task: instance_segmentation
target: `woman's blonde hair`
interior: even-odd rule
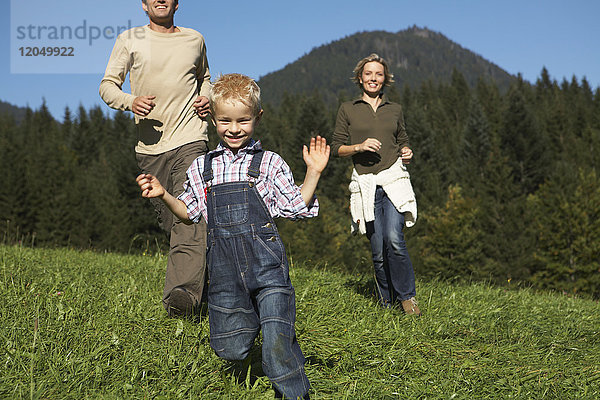
[[[393,75],[390,71],[387,62],[375,52],[370,55],[360,60],[357,64],[353,71],[353,76],[351,79],[352,81],[362,88],[361,82],[360,82],[363,70],[365,65],[370,62],[377,62],[383,65],[385,78],[384,79],[384,86],[390,86],[390,84],[394,82]]]
[[[241,102],[252,109],[254,116],[258,116],[261,110],[260,93],[260,88],[254,80],[244,75],[235,73],[231,73],[219,77],[210,90],[210,108],[214,117],[215,105],[217,104],[232,100]]]

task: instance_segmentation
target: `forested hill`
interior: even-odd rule
[[[28,109],[24,108],[18,107],[0,100],[0,114],[5,114],[12,115],[14,118],[16,122],[18,122],[22,121],[25,117],[27,110]]]
[[[285,92],[296,94],[312,94],[316,89],[327,103],[335,103],[340,95],[353,97],[357,91],[350,79],[351,73],[358,60],[372,53],[377,53],[388,61],[395,76],[395,85],[400,90],[406,83],[416,89],[423,81],[449,82],[454,69],[460,71],[472,88],[480,77],[493,80],[501,90],[507,89],[514,77],[491,62],[453,42],[443,35],[425,28],[413,27],[396,33],[381,31],[361,32],[316,48],[282,69],[268,74],[259,79],[264,102],[278,104]]]

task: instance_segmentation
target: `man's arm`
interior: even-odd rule
[[[210,79],[211,79],[204,40],[202,40],[202,44],[200,49],[201,55],[199,64],[195,75],[199,85],[199,94],[194,103],[194,107],[197,113],[201,118],[205,118],[209,112],[209,96],[211,85]]]
[[[122,91],[122,86],[131,67],[130,55],[123,39],[119,36],[116,41],[110,56],[105,73],[100,85],[99,92],[101,97],[109,107],[120,110],[127,111],[131,111],[136,96],[126,93]]]
[[[197,69],[196,73],[196,77],[198,81],[199,85],[199,91],[198,95],[208,98],[210,93],[211,83],[211,78],[207,56],[207,52],[204,40],[203,38],[201,45],[200,52],[200,62]]]
[[[209,100],[207,97],[203,96],[198,96],[195,101],[193,105],[195,109],[197,114],[202,118],[206,117],[208,115],[209,111]]]
[[[154,100],[155,96],[136,96],[122,91],[122,87],[126,77],[130,70],[131,66],[131,61],[129,51],[126,46],[125,41],[119,36],[116,41],[114,46],[103,78],[101,82],[99,91],[100,95],[109,107],[124,111],[131,111],[135,114],[145,118],[152,110],[155,106]]]

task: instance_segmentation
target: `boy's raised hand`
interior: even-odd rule
[[[303,149],[303,158],[307,166],[307,169],[304,181],[301,187],[301,191],[302,197],[306,205],[309,207],[313,200],[313,196],[318,182],[320,178],[321,173],[327,165],[330,153],[330,147],[326,142],[325,138],[318,136],[316,138],[312,138],[308,147],[304,144]]]
[[[136,179],[136,181],[140,187],[142,192],[142,197],[151,198],[159,197],[163,197],[165,193],[165,189],[160,183],[158,179],[154,176],[149,174],[140,174]]]
[[[315,137],[317,138],[313,138],[312,137],[308,148],[305,144],[303,147],[303,158],[307,166],[307,172],[311,170],[320,174],[324,169],[328,163],[330,152],[330,146],[326,144],[326,139],[320,136]]]

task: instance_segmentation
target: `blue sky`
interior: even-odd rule
[[[361,31],[382,30],[396,32],[415,25],[442,33],[451,40],[491,61],[512,74],[520,73],[533,83],[543,67],[547,68],[552,78],[559,80],[585,77],[594,88],[600,86],[600,23],[600,1],[596,0],[382,0],[370,2],[351,0],[306,0],[299,2],[280,0],[251,1],[245,0],[214,1],[180,0],[180,7],[175,16],[176,24],[196,29],[205,35],[212,74],[240,72],[256,78],[281,68],[321,45]],[[0,0],[11,11],[0,14],[0,100],[20,106],[40,107],[43,97],[54,116],[61,120],[66,105],[75,110],[80,104],[87,108],[97,105],[110,112],[98,95],[98,87],[114,41],[112,33],[121,27],[147,24],[147,18],[141,8],[141,0],[110,0],[98,1],[76,0]],[[74,47],[74,57],[21,57],[19,47],[43,47],[49,44],[58,47]],[[69,41],[64,26],[82,38]],[[52,27],[56,36],[62,32],[63,38],[50,37]]]

